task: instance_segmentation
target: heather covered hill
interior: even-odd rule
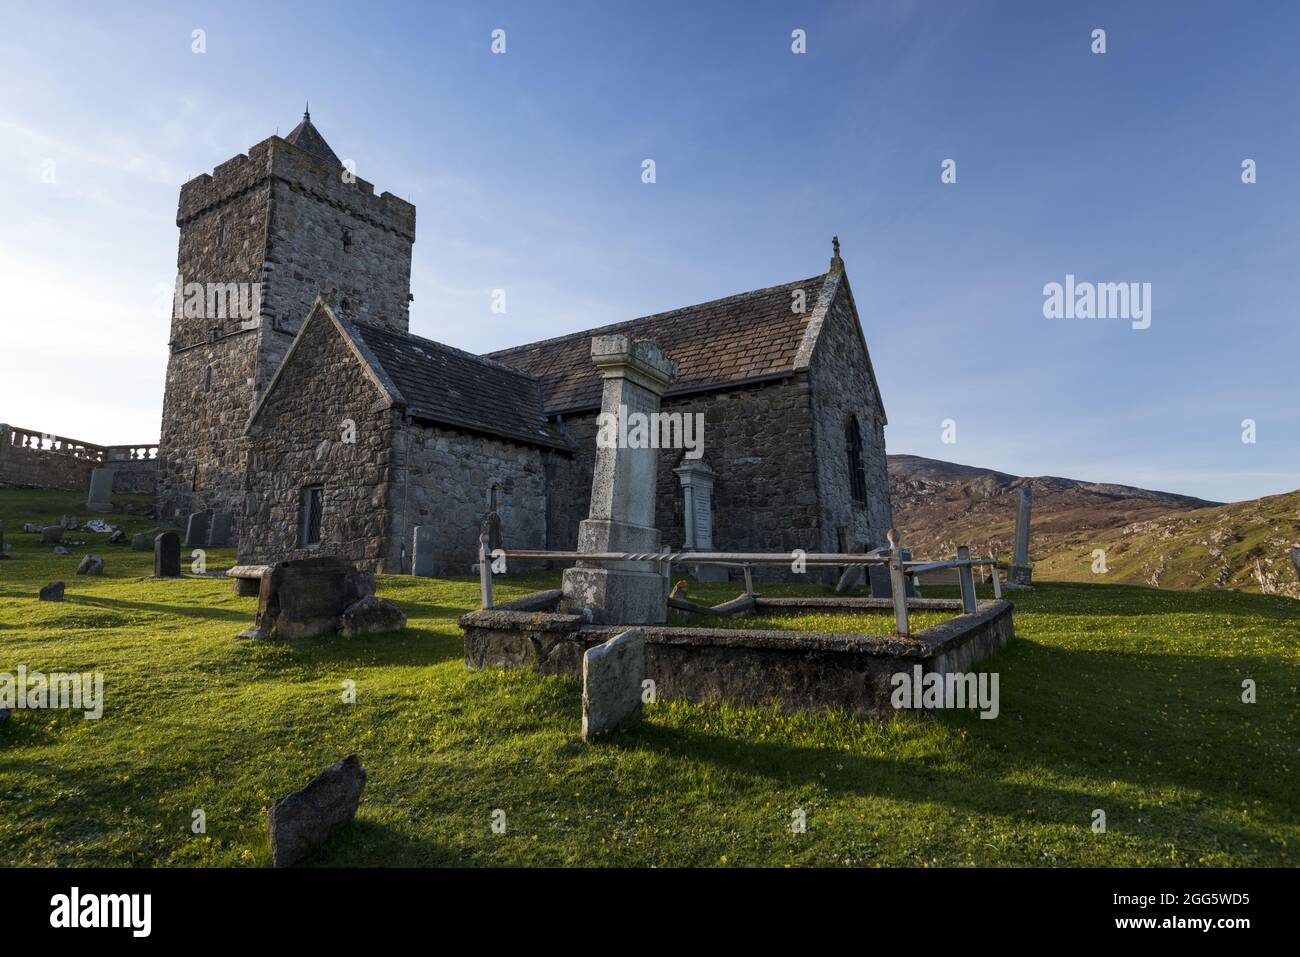
[[[1093,571],[1093,549],[1105,549],[1108,581],[1174,588],[1237,588],[1300,597],[1300,584],[1289,558],[1289,548],[1300,544],[1300,492],[1225,505],[1167,492],[1054,477],[1026,477],[914,456],[889,456],[890,487],[895,525],[918,556],[950,555],[958,544],[968,544],[981,555],[996,547],[1001,558],[1009,558],[1014,534],[1015,509],[1021,485],[1029,485],[1034,497],[1031,548],[1036,577],[1063,580],[1099,580]]]

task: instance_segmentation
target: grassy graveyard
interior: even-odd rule
[[[104,673],[104,717],[86,721],[79,712],[16,710],[0,727],[0,865],[265,866],[269,859],[265,819],[267,806],[349,752],[357,752],[369,774],[357,820],[308,861],[318,865],[968,866],[1292,865],[1300,842],[1300,601],[1272,596],[1055,582],[1014,595],[1018,640],[980,668],[1000,673],[1001,716],[988,721],[966,712],[872,724],[844,717],[662,702],[649,707],[644,725],[591,747],[580,741],[580,682],[522,672],[465,670],[456,616],[477,605],[477,580],[380,576],[379,591],[409,614],[407,631],[368,638],[256,643],[233,638],[251,622],[256,599],[236,597],[226,579],[150,580],[152,555],[105,544],[107,535],[73,532],[88,543],[59,558],[20,527],[72,512],[85,521],[84,496],[0,490],[0,514],[14,558],[0,563],[0,669]],[[556,584],[557,574],[496,579],[499,601]],[[103,578],[78,578],[73,571],[86,552],[106,559]],[[56,578],[68,584],[65,602],[38,602],[38,588]],[[692,587],[692,599],[731,597],[736,586]],[[206,559],[213,570],[234,564],[233,549],[212,549]],[[126,516],[106,516],[134,533],[156,523]],[[1258,703],[1242,703],[1244,679],[1257,683]],[[203,810],[207,833],[191,833],[193,813]],[[1106,812],[1106,833],[1091,829],[1096,808]],[[791,830],[796,809],[806,816],[806,833]],[[784,586],[765,593],[795,594],[817,588]],[[347,681],[355,682],[356,703],[342,701]],[[504,811],[504,834],[491,826]]]

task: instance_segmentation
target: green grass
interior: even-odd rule
[[[321,865],[1292,865],[1300,826],[1297,794],[1300,601],[1228,592],[1162,592],[1128,586],[1053,584],[1014,594],[1018,640],[980,667],[1000,673],[1001,717],[988,721],[967,713],[874,724],[849,717],[659,702],[641,727],[591,747],[580,742],[580,682],[519,671],[467,672],[455,618],[477,603],[476,581],[380,577],[380,594],[399,602],[411,619],[406,632],[363,639],[256,643],[233,639],[251,621],[255,599],[235,597],[224,579],[148,580],[152,556],[95,542],[61,559],[15,528],[83,508],[75,495],[0,492],[0,509],[16,558],[0,564],[0,668],[104,672],[106,711],[98,722],[62,711],[17,711],[0,729],[0,865],[267,865],[266,806],[354,750],[370,775],[357,819],[308,862]],[[497,580],[501,601],[555,582],[554,576]],[[105,578],[78,579],[72,571],[87,550],[106,558]],[[36,602],[37,588],[57,576],[69,585],[64,603]],[[1258,682],[1259,704],[1240,702],[1244,678]],[[206,811],[207,834],[191,834],[191,811]],[[1096,807],[1108,814],[1107,834],[1089,829]],[[806,812],[807,833],[791,833],[793,810]],[[212,568],[234,563],[232,551],[210,552]],[[344,681],[356,681],[356,704],[340,700]],[[507,833],[492,833],[496,809],[506,812]],[[771,594],[818,591],[783,585]]]

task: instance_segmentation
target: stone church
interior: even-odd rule
[[[572,549],[589,504],[602,381],[590,355],[592,336],[614,334],[655,341],[679,369],[661,408],[704,416],[703,461],[711,475],[712,547],[735,551],[837,551],[882,546],[891,520],[884,441],[885,412],[838,245],[825,274],[484,355],[472,354],[408,332],[414,206],[350,174],[306,115],[288,137],[271,137],[182,186],[179,203],[178,304],[172,320],[160,442],[159,515],[179,520],[198,510],[223,514],[243,562],[265,562],[323,554],[339,555],[384,572],[410,572],[414,527],[433,525],[437,574],[465,574],[476,559],[480,524],[494,508],[505,547]],[[683,450],[659,451],[656,520],[666,546],[682,547],[686,536]],[[216,295],[182,305],[182,289],[252,291],[252,312],[221,308]]]

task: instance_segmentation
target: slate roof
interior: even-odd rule
[[[792,372],[796,367],[796,356],[815,309],[826,275],[798,281],[491,353],[489,358],[540,377],[545,409],[550,414],[600,407],[602,379],[590,356],[592,336],[618,333],[654,340],[678,365],[679,375],[668,395]],[[805,305],[803,314],[793,311],[794,293],[803,288]]]
[[[309,112],[305,112],[303,119],[284,139],[290,143],[335,166],[342,166],[341,162],[311,121]]]
[[[352,327],[400,394],[409,415],[438,423],[547,447],[573,449],[572,443],[556,428],[548,423],[543,413],[540,383],[536,377],[490,360],[420,337],[356,322]]]

